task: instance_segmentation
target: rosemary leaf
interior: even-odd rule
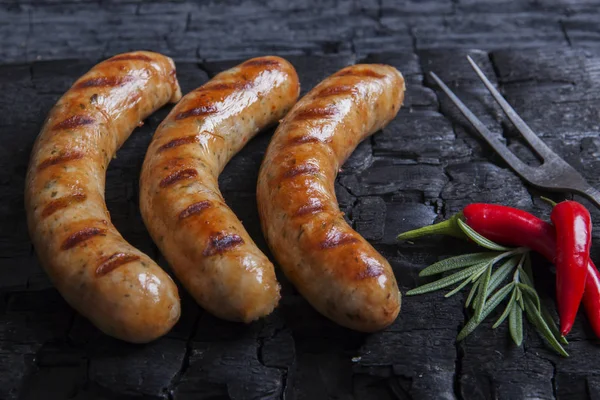
[[[438,290],[444,288],[460,281],[470,276],[474,273],[478,272],[478,269],[483,269],[487,266],[478,264],[473,266],[466,268],[458,272],[425,285],[418,287],[407,292],[407,295],[414,295],[426,293]]]
[[[465,304],[465,308],[467,308],[469,307],[474,296],[476,292],[480,282],[478,280],[472,287],[466,300]]]
[[[507,251],[511,249],[499,245],[491,241],[484,237],[479,234],[465,223],[459,219],[457,221],[458,225],[468,237],[480,246],[486,248],[490,250],[501,251]]]
[[[486,268],[482,268],[482,269],[473,274],[470,280],[474,283],[474,282],[478,280],[481,275],[486,271]],[[487,266],[491,264],[488,262],[484,263],[479,264],[482,266]]]
[[[496,257],[499,254],[495,252],[482,252],[480,253],[474,253],[448,258],[437,262],[423,269],[419,274],[420,277],[434,275],[456,269],[466,267],[488,261],[490,261]]]
[[[564,345],[568,345],[568,341],[565,337],[561,335],[558,327],[553,317],[548,309],[542,301],[541,306],[541,313],[542,317],[555,337],[558,338],[559,342]]]
[[[520,281],[520,273],[521,269],[519,269],[518,266],[513,275],[513,280],[516,284],[517,283]]]
[[[515,267],[517,264],[520,257],[518,256],[513,256],[506,261],[499,267],[496,270],[491,277],[488,289],[488,295],[496,289],[506,278]]]
[[[467,277],[463,282],[454,289],[446,294],[444,298],[448,298],[456,294],[457,293],[468,284],[469,284],[471,280],[470,277]]]
[[[517,285],[515,289],[517,293],[516,296],[516,300],[522,307],[522,309],[524,309],[523,298],[522,292],[518,286]],[[516,285],[519,282],[515,282]]]
[[[536,308],[533,302],[528,298],[524,298],[525,309],[526,313],[529,320],[536,328],[538,332],[548,343],[556,352],[565,357],[569,356],[568,354],[553,334],[541,315]]]
[[[517,267],[520,272],[520,280],[525,284],[533,288],[534,286],[532,276],[529,276],[527,272],[520,266]]]
[[[513,305],[514,303],[515,305],[516,295],[516,291],[512,289],[512,293],[504,311],[494,324],[491,329],[495,329],[508,317]],[[514,283],[510,282],[512,283],[508,284],[514,287]]]
[[[513,284],[509,283],[495,293],[488,301],[486,305],[482,314],[484,318],[495,309],[499,303],[505,299],[508,294],[513,288]]]
[[[500,302],[504,300],[513,287],[513,283],[509,283],[501,289],[496,292],[489,300],[483,310],[481,316],[481,320],[478,321],[475,317],[471,318],[465,325],[457,337],[457,341],[461,341],[473,331],[481,322],[484,319],[497,307]]]
[[[519,305],[520,305],[523,310],[525,306],[524,305],[524,295],[523,297],[522,292],[519,288],[519,294],[520,294],[518,299]]]
[[[523,311],[520,307],[518,303],[515,302],[512,307],[509,314],[509,331],[514,343],[518,346],[521,346],[523,338],[523,330],[522,315]]]
[[[478,295],[475,299],[475,312],[474,316],[477,320],[481,320],[482,314],[483,309],[485,305],[488,292],[488,288],[491,275],[492,265],[491,262],[487,267],[485,272],[480,279],[481,279],[481,283],[479,286],[479,291]]]
[[[536,297],[539,302],[540,307],[539,307],[542,318],[554,336],[560,343],[564,345],[568,345],[568,342],[566,338],[560,334],[560,331],[556,323],[554,318],[544,303],[545,302],[540,301],[539,296]],[[529,279],[533,282],[533,276],[531,264],[531,258],[529,253],[526,253],[524,262],[521,265],[523,270]]]
[[[528,295],[533,302],[534,300],[538,312],[541,312],[541,303],[538,295],[534,288],[531,287],[523,283],[519,283],[518,285],[524,295]]]
[[[481,322],[476,319],[476,318],[472,317],[464,326],[460,332],[459,333],[456,340],[459,342],[461,341],[474,331]]]

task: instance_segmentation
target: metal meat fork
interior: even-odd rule
[[[600,192],[588,183],[583,176],[555,153],[544,143],[518,115],[487,78],[471,57],[467,56],[468,61],[494,98],[520,133],[543,161],[539,167],[533,167],[526,164],[517,157],[487,129],[484,125],[451,90],[447,87],[435,73],[430,72],[431,76],[484,139],[520,177],[534,186],[551,191],[564,192],[575,192],[589,199],[596,207],[600,208]]]

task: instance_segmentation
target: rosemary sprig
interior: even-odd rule
[[[509,331],[513,342],[519,347],[523,342],[523,313],[552,349],[562,356],[568,356],[562,345],[568,343],[559,333],[557,326],[547,309],[543,306],[533,284],[528,248],[509,248],[499,245],[480,235],[459,218],[457,224],[465,235],[478,245],[492,251],[457,256],[439,261],[422,270],[418,276],[430,276],[452,272],[451,274],[408,291],[406,295],[416,295],[436,291],[458,283],[459,284],[444,296],[451,297],[472,283],[464,308],[473,309],[473,315],[458,334],[457,341],[461,341],[476,329],[484,319],[496,309],[503,301],[507,300],[505,308],[492,327],[494,330],[508,319]],[[512,273],[512,280],[503,285]]]

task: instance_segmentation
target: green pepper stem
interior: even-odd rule
[[[457,220],[463,217],[462,213],[457,213],[447,220],[440,222],[436,224],[405,232],[397,236],[397,240],[406,240],[413,239],[436,234],[451,236],[463,239],[467,237],[458,225]]]

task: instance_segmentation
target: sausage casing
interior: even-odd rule
[[[342,69],[319,84],[297,103],[280,124],[268,148],[259,173],[257,196],[261,224],[271,250],[286,275],[299,291],[318,311],[341,325],[360,331],[374,331],[384,328],[394,321],[399,311],[401,298],[393,272],[388,262],[362,237],[345,222],[334,192],[334,181],[340,167],[360,141],[383,127],[395,117],[404,99],[404,78],[394,67],[373,64],[352,66]]]
[[[176,102],[181,96],[172,59],[149,51],[120,54],[98,64],[78,80],[61,98],[51,111],[33,147],[26,180],[25,202],[30,235],[42,265],[55,285],[67,302],[107,334],[131,342],[148,342],[166,333],[179,318],[180,306],[177,287],[168,275],[147,256],[126,242],[112,224],[104,199],[105,178],[107,166],[119,148],[144,118],[169,101]]]
[[[272,263],[256,246],[238,219],[225,203],[218,187],[218,176],[228,161],[260,130],[278,121],[294,105],[299,93],[299,84],[296,72],[291,64],[279,57],[262,57],[249,60],[217,75],[209,82],[185,96],[160,125],[147,152],[140,180],[140,205],[143,218],[151,235],[179,279],[199,304],[212,313],[227,320],[248,322],[270,313],[279,302],[279,288]]]

